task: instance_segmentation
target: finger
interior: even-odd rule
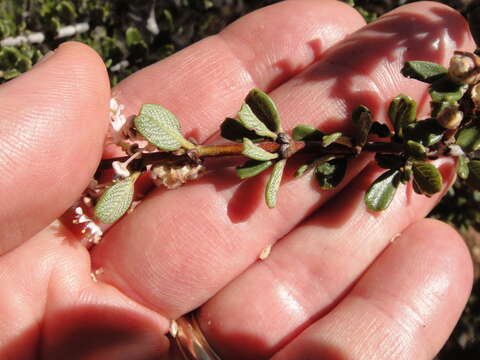
[[[435,220],[422,220],[410,226],[375,262],[362,277],[345,299],[327,315],[306,330],[274,357],[275,360],[286,359],[337,358],[368,359],[432,359],[447,339],[461,313],[470,292],[472,280],[472,270],[471,259],[462,238],[450,226]]]
[[[0,150],[0,170],[2,174],[0,184],[2,203],[0,209],[0,255],[31,236],[50,223],[65,211],[79,195],[86,186],[94,171],[100,157],[108,119],[108,102],[110,91],[105,68],[99,56],[91,49],[78,43],[67,43],[56,50],[54,54],[27,73],[0,87],[0,136],[2,143]]]
[[[411,187],[401,186],[388,210],[378,213],[368,211],[364,204],[364,194],[370,184],[383,171],[373,166],[368,168],[344,190],[317,213],[294,230],[273,247],[271,254],[266,260],[255,264],[201,308],[200,323],[212,345],[227,359],[254,359],[269,358],[308,326],[326,313],[338,302],[361,275],[390,242],[410,224],[426,216],[441,196],[437,195],[430,199],[413,193]],[[446,160],[437,164],[443,172],[446,190],[454,178],[453,161]]]
[[[2,290],[0,301],[0,359],[100,359],[104,360],[133,359],[155,359],[168,348],[168,342],[164,335],[168,328],[168,322],[157,314],[137,304],[110,286],[93,281],[90,275],[90,258],[87,250],[61,224],[54,224],[39,233],[23,245],[0,257],[0,286]]]
[[[138,300],[149,304],[168,317],[176,317],[200,305],[255,261],[262,249],[283,236],[336,192],[320,192],[315,184],[307,177],[294,181],[285,180],[276,210],[269,210],[261,203],[263,180],[256,179],[239,184],[225,173],[220,173],[174,192],[156,193],[141,204],[131,216],[127,216],[108,233],[103,244],[94,253],[94,261],[106,269],[104,278]],[[471,47],[472,43],[463,18],[448,8],[432,3],[425,3],[404,8],[367,27],[332,49],[321,62],[296,78],[276,89],[272,94],[284,115],[284,121],[289,128],[300,119],[313,125],[347,127],[348,111],[362,103],[372,108],[377,117],[382,118],[391,98],[403,91],[417,98],[425,90],[412,80],[400,78],[398,73],[406,59],[427,59],[444,63],[455,48]],[[428,38],[428,44],[436,39],[439,46],[435,48],[427,47],[425,40],[410,26],[406,28],[403,22],[416,20],[419,31],[436,35]],[[343,186],[364,167],[368,159],[362,158],[352,164]],[[400,83],[391,89],[381,87],[390,76]],[[360,52],[373,41],[379,50]],[[332,64],[331,59],[342,61],[339,66]],[[359,54],[356,58],[345,55],[347,49],[349,54]],[[142,277],[142,282],[133,281]]]
[[[254,12],[240,19],[229,26],[219,34],[205,39],[129,77],[114,89],[114,94],[125,107],[128,114],[136,114],[143,103],[161,104],[173,112],[181,121],[183,129],[187,135],[194,135],[201,143],[218,129],[219,122],[228,114],[238,111],[241,101],[251,88],[257,87],[269,91],[299,72],[323,56],[326,50],[349,33],[364,25],[364,19],[350,7],[337,1],[298,0],[281,2]]]

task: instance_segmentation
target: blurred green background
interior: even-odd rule
[[[112,86],[135,71],[164,58],[188,45],[205,37],[216,33],[235,19],[251,11],[278,1],[274,0],[163,0],[128,1],[124,0],[0,0],[0,83],[7,81],[30,69],[43,55],[64,41],[75,40],[83,42],[94,48],[103,58],[109,71]],[[480,359],[480,283],[478,279],[480,272],[480,225],[480,193],[455,184],[431,215],[454,225],[461,231],[476,263],[476,282],[471,296],[463,315],[450,339],[437,359]],[[369,23],[387,11],[411,1],[403,0],[344,0],[359,11]],[[480,32],[480,0],[446,0],[441,2],[456,8],[470,21],[472,31],[479,44]]]

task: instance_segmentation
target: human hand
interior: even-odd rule
[[[274,359],[347,358],[359,359],[432,358],[446,340],[467,298],[471,282],[471,262],[461,238],[445,224],[423,218],[439,198],[419,197],[403,187],[388,210],[379,214],[367,211],[362,200],[363,192],[379,170],[369,165],[370,157],[355,159],[342,185],[335,191],[323,192],[307,177],[284,183],[276,210],[269,210],[261,203],[261,180],[239,182],[232,173],[224,169],[171,192],[156,190],[133,212],[111,228],[100,245],[92,251],[93,267],[105,269],[98,283],[90,281],[90,255],[68,230],[57,224],[38,232],[73,203],[88,183],[98,163],[107,127],[109,90],[104,67],[93,52],[80,44],[67,44],[34,70],[0,88],[1,138],[6,140],[0,152],[4,169],[0,269],[2,289],[2,336],[0,357],[8,359],[36,358],[141,359],[155,358],[167,350],[166,334],[170,321],[201,306],[197,317],[208,341],[224,359]],[[463,19],[452,10],[434,3],[417,3],[400,8],[366,28],[356,11],[337,1],[286,1],[247,16],[217,36],[208,38],[128,78],[113,91],[129,115],[137,112],[142,103],[158,103],[172,110],[181,119],[185,132],[203,142],[210,138],[224,116],[234,113],[252,86],[271,91],[286,124],[309,123],[324,129],[343,128],[352,109],[361,104],[368,105],[377,120],[384,120],[390,98],[404,92],[426,103],[425,87],[400,75],[400,68],[407,59],[446,62],[454,50],[474,48]],[[454,177],[450,161],[442,159],[445,182],[451,182]],[[255,262],[262,249],[277,242],[266,261]],[[356,34],[342,41],[348,34],[359,29]]]

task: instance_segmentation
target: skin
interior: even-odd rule
[[[242,182],[225,169],[174,191],[154,190],[136,210],[109,229],[102,244],[89,253],[69,230],[55,220],[81,195],[103,154],[113,155],[116,150],[102,147],[108,125],[108,101],[111,95],[104,66],[94,51],[81,44],[67,43],[29,72],[0,87],[0,137],[4,141],[0,153],[2,201],[0,205],[0,359],[177,359],[165,335],[171,320],[200,307],[199,320],[206,338],[224,359],[431,359],[446,341],[468,297],[472,280],[472,263],[462,239],[451,227],[437,221],[422,219],[441,197],[418,197],[410,187],[401,187],[389,210],[379,214],[368,211],[363,203],[363,192],[380,172],[365,155],[352,162],[347,176],[338,189],[323,193],[308,176],[291,182],[292,168],[288,169],[276,209],[268,210],[262,201],[264,178]],[[301,122],[329,131],[347,129],[350,110],[362,103],[371,108],[376,119],[385,122],[389,99],[402,92],[413,96],[426,108],[425,86],[401,76],[399,70],[406,60],[420,59],[446,63],[455,49],[472,50],[475,46],[461,16],[443,5],[423,2],[401,7],[368,27],[354,10],[336,1],[289,0],[249,14],[223,31],[131,76],[112,91],[115,97],[126,106],[126,115],[136,113],[142,103],[158,103],[176,113],[187,136],[194,135],[200,142],[215,141],[220,120],[237,112],[244,96],[254,86],[269,92],[278,105],[286,130]],[[445,159],[439,161],[446,186],[454,180],[453,162]],[[275,244],[270,257],[260,263],[257,258],[264,247]],[[97,283],[90,278],[90,269],[105,268]]]

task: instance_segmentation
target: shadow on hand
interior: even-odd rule
[[[165,336],[159,333],[157,328],[149,324],[147,320],[134,313],[118,308],[100,305],[94,305],[68,309],[48,315],[40,324],[25,331],[14,341],[1,347],[0,352],[6,360],[34,359],[107,360],[139,360],[158,359],[163,351],[167,348]],[[33,349],[39,349],[36,354],[28,353]],[[39,328],[42,333],[39,340]]]

